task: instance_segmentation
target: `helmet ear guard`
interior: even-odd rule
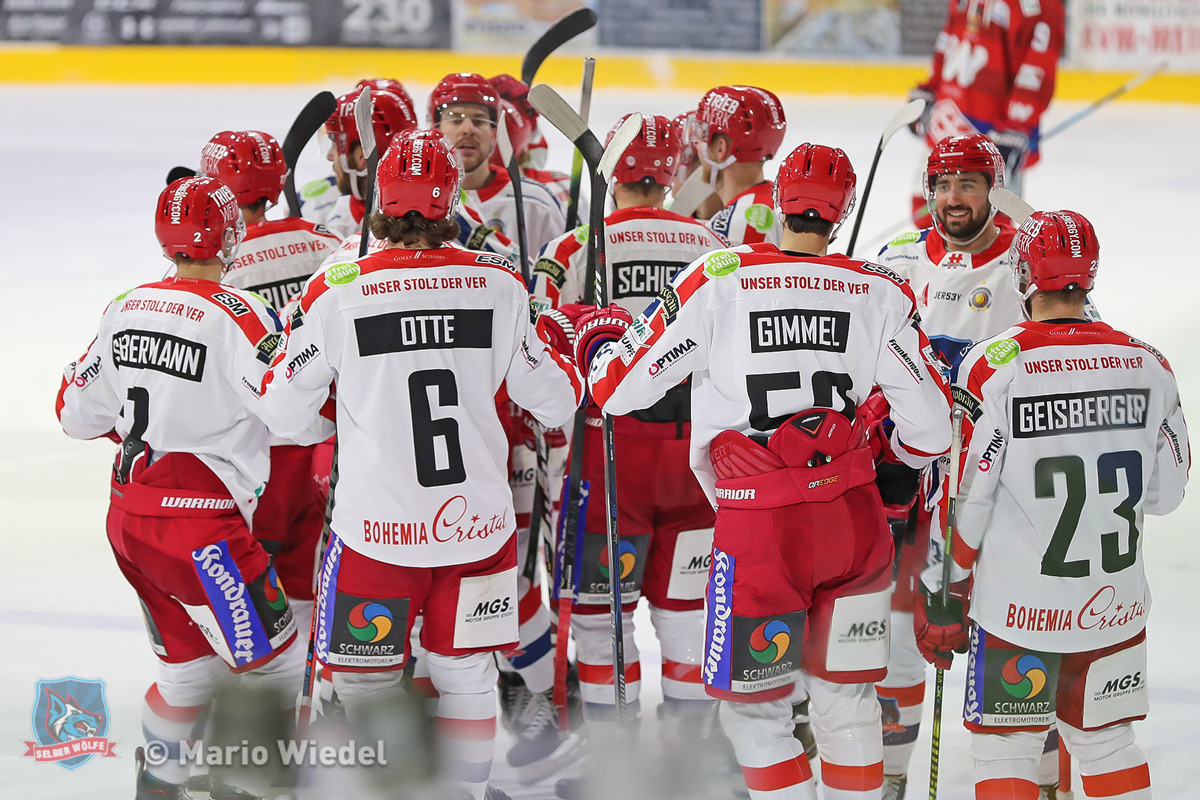
[[[179,179],[168,186],[160,193],[156,211],[155,232],[165,257],[172,261],[179,255],[193,259],[219,258],[227,268],[232,264],[238,247],[244,237],[245,227],[237,199],[230,187],[214,177],[200,176]]]
[[[1022,223],[1010,246],[1009,254],[1012,264],[1014,285],[1024,300],[1028,301],[1035,292],[1093,288],[1099,260],[1099,246],[1093,226],[1082,214],[1068,210],[1034,212]]]

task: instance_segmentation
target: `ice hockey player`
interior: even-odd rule
[[[325,124],[334,142],[330,155],[338,178],[338,187],[341,194],[325,221],[326,226],[343,239],[361,232],[365,207],[363,194],[366,190],[367,176],[367,162],[361,145],[355,113],[355,105],[361,92],[370,90],[372,101],[372,119],[376,150],[382,155],[395,135],[418,128],[419,122],[411,110],[411,103],[389,92],[361,87],[338,98],[336,111]]]
[[[724,205],[708,222],[710,228],[734,246],[761,242],[780,243],[781,227],[772,202],[772,183],[764,178],[763,163],[775,157],[781,146],[786,130],[786,121],[782,105],[774,94],[764,89],[747,86],[718,86],[708,91],[699,102],[688,137],[702,163],[701,169]]]
[[[946,137],[977,132],[986,134],[997,144],[1004,158],[1009,189],[1021,193],[1023,170],[1038,161],[1040,120],[1053,96],[1058,61],[1065,39],[1065,14],[1062,0],[1022,0],[1016,3],[987,3],[980,0],[950,0],[947,21],[936,42],[930,76],[909,95],[924,100],[927,109],[913,130],[924,136],[929,148]],[[922,213],[922,198],[914,196],[914,219]]]
[[[679,309],[659,303],[637,318],[616,343],[596,346],[623,328],[615,312],[580,326],[576,352],[590,360],[589,391],[604,411],[620,415],[653,403],[681,379],[693,375],[691,465],[718,513],[706,600],[708,620],[702,673],[709,695],[721,699],[720,720],[736,751],[752,800],[816,797],[812,769],[792,731],[792,688],[799,679],[807,687],[814,733],[820,750],[825,798],[879,798],[883,777],[880,713],[872,683],[885,674],[892,553],[867,436],[854,421],[857,407],[877,384],[896,411],[896,427],[887,439],[875,427],[871,441],[882,457],[920,468],[950,447],[949,398],[941,376],[928,360],[928,343],[918,326],[914,299],[904,280],[886,268],[825,253],[854,200],[855,176],[846,155],[838,149],[804,143],[784,159],[775,182],[776,204],[785,218],[781,248],[765,243],[709,253],[683,270],[671,281]]]
[[[572,360],[550,349],[531,320],[526,287],[502,258],[445,245],[458,234],[452,217],[460,180],[456,159],[441,139],[412,134],[399,137],[379,162],[379,211],[370,218],[374,235],[390,242],[388,249],[326,270],[309,283],[289,324],[286,352],[274,359],[263,399],[273,430],[285,436],[308,426],[328,397],[335,378],[339,477],[332,489],[335,505],[317,598],[318,658],[334,672],[334,686],[351,719],[380,698],[399,691],[413,620],[423,614],[420,639],[432,683],[439,695],[437,713],[448,755],[445,778],[478,800],[485,794],[494,738],[496,669],[492,653],[510,648],[518,641],[516,540],[507,471],[507,444],[493,399],[504,383],[508,396],[548,426],[560,426],[576,410],[582,387]],[[352,635],[349,626],[374,626],[370,645]],[[380,491],[380,487],[408,487],[404,492]]]
[[[235,260],[221,282],[256,293],[281,313],[340,241],[329,229],[298,217],[266,220],[267,208],[278,202],[287,173],[280,144],[273,136],[259,131],[222,131],[209,140],[201,153],[200,173],[219,179],[235,193],[247,230]],[[325,495],[332,444],[304,445],[271,437],[271,476],[259,502],[254,534],[273,557],[272,565],[286,586],[302,637],[306,640],[311,618],[315,564],[324,517]]]
[[[510,179],[506,171],[489,161],[495,144],[499,109],[498,92],[485,78],[473,73],[457,73],[446,76],[434,89],[429,100],[429,122],[449,139],[464,168],[463,185],[471,205],[479,210],[487,225],[516,240],[516,207]],[[549,188],[531,179],[524,179],[521,185],[528,247],[531,253],[537,252],[549,241],[565,230],[565,211]]]
[[[175,263],[175,277],[133,288],[108,304],[96,337],[84,355],[66,369],[56,408],[64,431],[74,439],[113,438],[121,444],[113,471],[107,533],[119,567],[140,599],[159,666],[157,680],[146,693],[142,721],[149,752],[168,755],[164,762],[147,766],[139,746],[138,800],[184,798],[190,763],[182,749],[198,737],[217,684],[233,671],[249,684],[285,692],[290,710],[301,675],[304,653],[295,643],[296,626],[283,586],[249,527],[269,470],[267,426],[259,419],[259,387],[280,338],[276,316],[252,293],[218,283],[237,250],[244,227],[235,195],[228,186],[208,176],[173,181],[159,196],[154,227],[165,256]]]
[[[614,420],[618,469],[619,521],[624,551],[621,561],[626,693],[632,715],[637,715],[641,667],[634,637],[633,611],[640,595],[646,597],[662,652],[663,733],[677,772],[684,775],[701,730],[715,724],[715,705],[707,696],[699,674],[704,633],[704,588],[712,539],[713,508],[688,466],[691,382],[681,379],[656,403],[632,411]],[[612,191],[617,209],[605,219],[606,279],[614,303],[632,317],[653,303],[661,304],[670,318],[679,310],[679,298],[669,283],[677,272],[704,254],[727,245],[699,221],[663,210],[663,201],[679,163],[681,145],[676,124],[665,116],[648,115],[614,171]],[[605,468],[598,409],[591,408],[585,435],[583,477],[596,491],[586,510],[585,535],[576,547],[582,554],[577,600],[572,617],[582,698],[590,738],[601,738],[600,727],[611,728],[615,721],[605,508],[601,499]],[[583,306],[588,281],[586,225],[549,243],[535,265],[534,302],[566,309],[574,317],[595,312],[595,306]]]
[[[680,166],[671,187],[672,195],[677,195],[684,184],[694,171],[703,167],[698,157],[694,144],[691,140],[695,127],[692,122],[697,112],[693,109],[678,115],[673,119],[679,132],[681,144],[681,155]],[[723,208],[720,196],[713,191],[696,208],[692,214],[696,219],[707,220]]]
[[[1054,725],[1079,767],[1083,791],[1089,797],[1148,800],[1151,795],[1148,762],[1135,743],[1131,723],[1147,714],[1146,622],[1150,599],[1142,552],[1144,514],[1167,515],[1182,502],[1191,456],[1176,380],[1160,351],[1085,314],[1085,299],[1095,282],[1100,249],[1091,223],[1075,211],[1036,212],[1021,225],[1012,245],[1013,274],[1027,320],[970,347],[957,368],[951,393],[964,414],[957,520],[950,549],[952,571],[948,602],[941,599],[942,564],[931,566],[923,575],[923,598],[914,603],[916,639],[925,657],[945,669],[955,650],[968,653],[964,721],[971,734],[976,798],[1033,800],[1038,797],[1036,767],[1047,727]]]

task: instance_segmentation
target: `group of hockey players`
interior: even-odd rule
[[[865,798],[903,798],[925,697],[926,661],[946,670],[955,651],[968,653],[965,710],[978,799],[1054,797],[1061,736],[1091,797],[1149,798],[1149,771],[1130,724],[1146,715],[1146,590],[1140,537],[1144,513],[1166,514],[1181,502],[1190,456],[1175,380],[1158,350],[1099,321],[1089,302],[1100,251],[1092,225],[1076,211],[1036,212],[1014,228],[988,198],[1025,165],[1038,118],[1031,66],[1016,78],[1031,98],[984,110],[955,95],[970,37],[996,24],[1040,56],[1057,47],[1031,4],[967,3],[962,33],[943,33],[931,93],[922,199],[933,227],[896,238],[872,262],[829,252],[856,199],[857,174],[842,149],[810,143],[782,152],[787,123],[779,97],[762,87],[716,86],[677,119],[649,113],[613,171],[604,226],[603,297],[593,303],[587,228],[568,229],[569,182],[542,167],[539,119],[520,80],[458,72],[440,81],[422,116],[399,81],[370,79],[340,98],[325,127],[333,176],[304,187],[305,217],[268,218],[288,174],[277,139],[259,131],[220,131],[201,149],[198,175],[173,181],[159,196],[154,228],[173,272],[113,299],[88,350],[67,368],[56,409],[68,435],[117,441],[107,533],[120,568],[140,598],[160,668],[143,706],[146,745],[171,755],[138,771],[137,798],[187,798],[190,764],[178,755],[202,735],[215,691],[233,673],[248,685],[275,688],[284,718],[318,695],[352,722],[406,691],[433,697],[446,797],[488,798],[498,710],[514,741],[504,758],[531,781],[548,777],[568,757],[636,741],[641,673],[632,613],[643,595],[661,648],[660,744],[644,744],[667,776],[656,794],[700,794],[685,779],[713,777],[711,760],[736,759],[739,791],[756,800],[816,798]],[[695,170],[713,191],[694,217],[670,211],[671,190]],[[275,796],[281,789],[235,778],[208,781],[212,798]],[[378,157],[374,191],[354,109],[367,92]],[[555,787],[567,800],[604,794],[596,764]],[[609,582],[620,584],[624,673],[616,674]],[[522,165],[518,196],[496,146],[502,124]],[[544,544],[530,532],[539,479],[553,519]],[[565,480],[588,488],[578,521],[559,502]],[[563,551],[576,553],[575,586],[558,592]],[[610,458],[615,459],[617,507],[602,502]],[[621,540],[615,564],[605,534],[611,513]],[[555,658],[555,642],[572,637],[574,664]],[[570,436],[575,413],[585,414],[581,441]],[[579,712],[560,690],[577,683]]]

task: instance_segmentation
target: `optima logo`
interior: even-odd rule
[[[672,348],[663,356],[658,359],[649,366],[648,372],[651,377],[656,377],[660,372],[668,367],[680,358],[696,349],[698,345],[693,339],[689,338],[683,343]]]

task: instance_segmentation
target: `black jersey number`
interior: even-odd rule
[[[417,481],[424,487],[436,487],[462,483],[466,477],[459,435],[458,421],[451,417],[433,418],[429,389],[436,389],[438,407],[458,406],[458,392],[454,373],[447,369],[433,369],[414,372],[409,376],[409,390]],[[438,443],[441,438],[444,451],[439,458]],[[439,460],[446,465],[439,468]]]
[[[746,376],[746,386],[751,405],[750,426],[756,430],[766,432],[774,431],[793,414],[771,416],[768,409],[768,396],[770,392],[799,389],[803,386],[801,374],[797,372],[782,372],[778,373],[752,374]],[[814,407],[834,408],[851,419],[855,418],[855,403],[848,397],[854,382],[849,374],[819,371],[811,376],[810,383],[812,390]],[[835,402],[835,393],[841,401],[841,408],[837,409]]]
[[[1077,530],[1081,514],[1087,498],[1087,486],[1084,461],[1078,456],[1059,456],[1039,459],[1034,466],[1034,482],[1035,496],[1040,499],[1056,497],[1055,476],[1061,474],[1065,478],[1066,498],[1049,545],[1042,559],[1041,574],[1057,577],[1087,577],[1092,573],[1089,560],[1066,561],[1067,554]],[[1136,508],[1142,497],[1142,461],[1138,451],[1127,450],[1102,454],[1097,461],[1099,494],[1111,494],[1118,491],[1117,472],[1124,471],[1128,494],[1112,511],[1125,521],[1127,528],[1124,536],[1118,531],[1100,533],[1101,551],[1101,569],[1108,574],[1119,572],[1135,564],[1139,531],[1136,525]]]

